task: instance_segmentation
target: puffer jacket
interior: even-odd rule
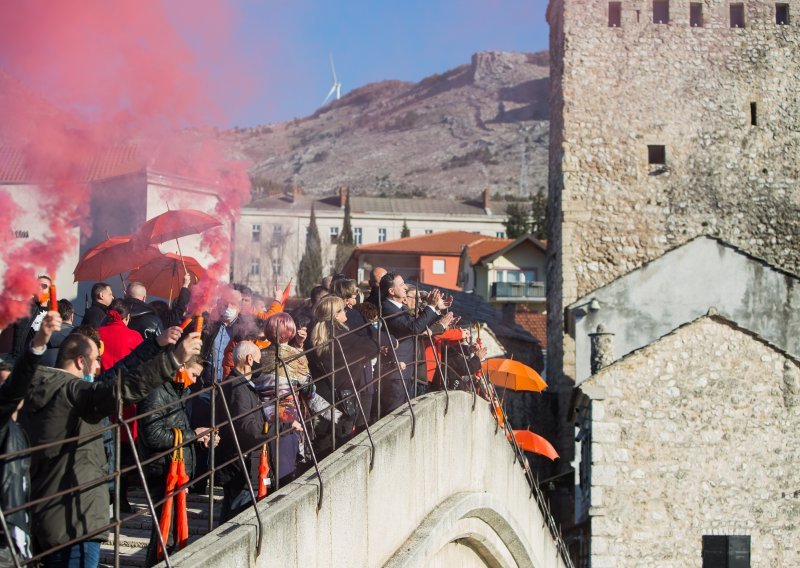
[[[18,421],[29,437],[32,446],[53,442],[78,435],[90,434],[101,428],[100,421],[116,411],[117,381],[97,379],[91,384],[60,369],[41,367],[36,372]],[[59,496],[31,507],[34,553],[41,552],[98,530],[109,522],[109,492],[105,483],[97,483],[82,491]],[[55,445],[34,453],[31,462],[31,499],[39,499],[68,488],[92,482],[104,475],[107,460],[101,433],[78,441]],[[135,357],[136,352],[119,364],[125,369],[121,383],[121,398],[125,404],[137,402],[175,375],[178,365],[170,353],[162,352],[155,357],[132,368],[125,363]]]
[[[138,299],[129,298],[125,300],[129,305],[131,310],[130,317],[129,328],[139,333],[143,339],[146,339],[160,335],[163,331],[163,324],[155,309]]]
[[[23,430],[11,419],[20,402],[24,399],[41,358],[27,349],[16,361],[10,377],[0,386],[0,453],[9,453],[29,448],[28,439]],[[9,459],[0,460],[0,484],[2,488],[0,503],[4,511],[24,504],[30,500],[30,456],[26,454]],[[23,509],[14,513],[6,514],[6,522],[12,534],[12,538],[17,546],[16,554],[25,558],[31,558],[30,516],[27,510]],[[6,537],[0,529],[0,541],[5,543]]]
[[[184,442],[194,439],[196,435],[191,427],[185,401],[165,408],[165,405],[181,400],[188,390],[174,381],[169,381],[156,389],[137,405],[139,414],[144,414],[156,409],[161,409],[139,420],[139,431],[138,444],[143,461],[174,447],[174,436],[173,427],[181,430]],[[152,479],[165,479],[170,467],[171,454],[168,454],[144,466],[146,475]],[[187,444],[184,448],[185,469],[190,478],[194,475],[195,454],[193,444]]]

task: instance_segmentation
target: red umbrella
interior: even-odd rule
[[[196,284],[205,274],[205,270],[196,259],[189,257],[182,257],[173,253],[166,253],[149,261],[129,273],[128,280],[141,282],[147,289],[148,294],[171,299],[179,291],[183,284],[184,275],[187,271],[193,275]]]
[[[74,281],[101,281],[111,276],[137,268],[149,261],[160,257],[162,253],[155,247],[149,246],[139,249],[134,249],[129,236],[115,236],[107,239],[86,252],[74,269]]]
[[[560,457],[552,445],[544,438],[534,433],[527,430],[514,430],[514,436],[520,448],[527,452],[536,453],[554,460]]]
[[[147,221],[132,235],[131,239],[137,247],[144,247],[149,244],[158,244],[185,236],[201,233],[209,229],[223,225],[220,221],[214,217],[201,211],[190,209],[179,209],[177,210],[170,210]]]

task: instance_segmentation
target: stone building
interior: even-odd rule
[[[793,0],[784,3],[663,0],[550,0],[547,12],[551,33],[551,106],[548,223],[548,368],[554,400],[549,405],[559,432],[555,445],[567,463],[571,457],[573,432],[567,418],[575,373],[574,344],[564,328],[564,309],[578,299],[696,236],[710,234],[790,272],[800,273],[800,160],[800,107],[798,101],[800,70],[800,29],[788,18],[800,13],[800,4]]]
[[[637,566],[689,567],[730,565],[714,561],[716,554],[735,554],[750,561],[736,566],[800,566],[800,471],[796,466],[800,458],[797,434],[800,424],[800,360],[710,310],[709,314],[689,323],[601,369],[581,385],[574,400],[580,431],[576,453],[581,457],[577,519],[592,537],[580,564],[595,568]]]
[[[305,237],[309,226],[311,210],[313,205],[322,246],[323,272],[328,275],[334,267],[337,240],[343,224],[347,187],[341,187],[335,195],[319,198],[304,195],[296,186],[287,194],[259,197],[243,208],[241,217],[234,230],[233,278],[261,293],[271,293],[275,281],[281,287],[297,275],[297,269],[305,249]],[[492,202],[486,190],[480,200],[459,201],[444,199],[367,197],[351,195],[350,199],[352,231],[356,245],[382,243],[400,238],[404,226],[408,227],[411,237],[442,231],[466,231],[495,238],[505,238],[505,201]]]

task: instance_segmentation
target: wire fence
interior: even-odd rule
[[[371,448],[370,469],[374,466],[375,448],[371,430],[372,421],[388,413],[381,406],[381,393],[389,380],[396,380],[403,367],[397,351],[399,344],[387,333],[389,317],[379,314],[376,329],[372,322],[333,336],[324,343],[285,358],[279,341],[266,348],[274,352],[274,363],[253,369],[244,375],[232,375],[202,387],[160,407],[128,417],[123,416],[122,373],[116,373],[116,422],[87,433],[0,455],[0,462],[27,457],[47,449],[82,445],[103,436],[104,432],[113,431],[115,448],[113,470],[90,481],[43,496],[0,512],[0,526],[5,536],[5,543],[15,567],[34,565],[49,555],[80,542],[99,539],[110,532],[114,534],[114,567],[120,566],[120,538],[123,527],[150,515],[154,528],[153,533],[167,566],[173,566],[159,518],[160,507],[189,488],[208,484],[208,533],[215,529],[215,482],[221,470],[237,462],[241,468],[244,485],[257,519],[256,557],[261,553],[262,537],[259,490],[251,478],[248,456],[272,448],[270,492],[281,488],[280,444],[295,433],[281,422],[280,405],[288,403],[300,410],[299,431],[309,463],[303,472],[313,467],[318,483],[318,508],[322,506],[325,488],[319,465],[315,424],[323,420],[330,424],[330,446],[324,449],[326,454],[357,433],[365,432]],[[162,495],[152,493],[145,467],[197,442],[197,436],[187,437],[173,447],[143,458],[134,441],[131,425],[166,409],[182,406],[202,398],[209,400],[210,419],[207,469]],[[31,558],[19,555],[7,520],[9,515],[114,481],[113,515],[107,524],[45,550],[35,550]],[[545,518],[549,531],[566,566],[573,566],[568,550],[528,461],[514,438],[511,427],[487,374],[482,369],[463,381],[472,397],[472,410],[476,411],[479,401],[486,403],[496,422],[496,431],[503,429],[513,449],[515,462],[521,465],[533,498]],[[444,413],[449,409],[448,371],[452,366],[447,349],[440,355],[434,338],[429,329],[419,335],[400,339],[413,342],[414,354],[411,387],[403,388],[404,402],[411,419],[411,438],[416,432],[416,419],[412,402],[420,385],[428,383],[427,370],[434,368],[446,397]],[[226,392],[235,381],[248,380],[261,372],[275,377],[275,395],[262,405],[233,416]],[[255,413],[264,413],[265,406],[275,408],[265,436],[257,444],[244,446],[233,426]],[[343,342],[354,336],[377,343],[378,351],[371,382],[359,380],[352,372],[372,363],[373,357],[354,357],[345,350]],[[123,515],[121,511],[121,478],[136,475],[144,491],[147,509]],[[313,356],[321,351],[329,358],[327,372],[310,377],[303,384],[292,381],[290,367],[295,361]],[[315,411],[310,410],[300,391],[327,381],[331,393],[328,407]],[[233,457],[219,461],[215,441],[226,426],[231,431],[235,451]],[[348,407],[357,411],[351,431],[339,436],[336,426]],[[121,464],[122,432],[127,435],[134,464]],[[464,368],[469,368],[466,352],[460,348],[455,352]],[[376,407],[364,408],[365,393],[377,398]],[[281,378],[286,378],[288,389],[280,393]],[[424,355],[427,347],[433,355],[433,361]],[[332,319],[330,329],[337,329]],[[282,337],[279,327],[275,337]]]

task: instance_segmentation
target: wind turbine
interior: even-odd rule
[[[341,89],[342,85],[337,78],[332,54],[329,54],[333,81],[333,84],[328,94],[322,104],[323,107],[335,93],[336,100],[339,100],[341,96]]]

